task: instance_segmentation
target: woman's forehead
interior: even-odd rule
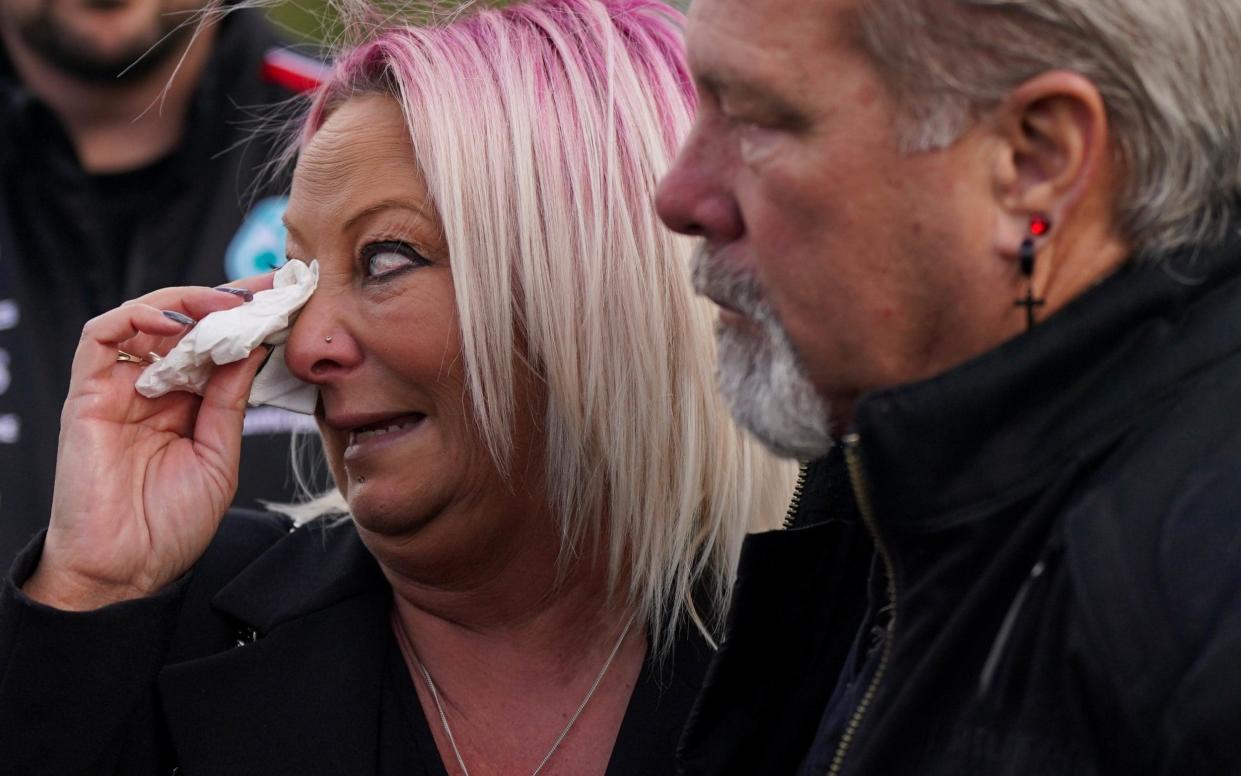
[[[397,103],[389,97],[370,95],[351,99],[343,103],[329,115],[302,150],[299,156],[298,172],[317,172],[323,166],[339,168],[359,165],[379,154],[387,161],[407,157],[412,164],[412,150],[403,115]]]
[[[390,98],[376,95],[348,99],[331,114],[302,150],[294,173],[290,206],[290,220],[295,220],[298,213],[305,211],[338,213],[362,199],[373,199],[378,195],[403,199],[426,198],[426,187],[414,158],[408,130],[398,104]]]

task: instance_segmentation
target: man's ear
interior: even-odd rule
[[[1023,231],[1032,214],[1045,214],[1054,222],[1061,222],[1110,168],[1108,161],[1109,133],[1107,114],[1103,99],[1094,84],[1080,74],[1060,70],[1043,73],[1021,84],[1007,96],[993,114],[994,128],[1000,141],[1001,155],[997,160],[995,184],[1002,208],[1011,215],[1014,226]]]

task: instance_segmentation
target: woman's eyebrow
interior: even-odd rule
[[[365,207],[351,215],[342,226],[343,232],[354,228],[359,222],[377,214],[392,210],[398,210],[405,211],[420,219],[433,221],[427,214],[428,206],[426,202],[417,202],[399,199],[384,199]],[[281,218],[282,222],[290,237],[299,243],[303,241],[298,230],[290,220],[286,212]]]
[[[363,208],[352,215],[344,223],[343,228],[347,231],[355,227],[360,221],[380,213],[391,210],[400,210],[410,212],[416,217],[426,219],[427,202],[415,202],[398,199],[384,199]]]

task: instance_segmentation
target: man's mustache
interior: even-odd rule
[[[750,317],[757,318],[763,316],[766,311],[762,289],[753,272],[715,260],[715,252],[704,240],[695,249],[691,258],[691,277],[693,288],[697,294],[708,298],[720,306],[730,308]]]

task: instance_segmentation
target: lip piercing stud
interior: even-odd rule
[[[332,335],[328,335],[324,337],[325,344],[326,343],[330,343],[334,340]]]

